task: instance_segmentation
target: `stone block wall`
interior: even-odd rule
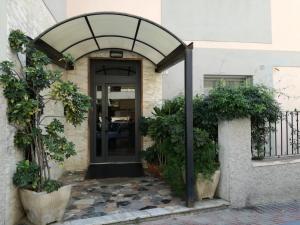
[[[19,29],[25,32],[29,36],[33,38],[56,22],[44,4],[42,0],[2,0],[0,5],[0,31],[1,35],[0,42],[0,60],[11,60],[15,62],[18,67],[19,67],[18,61],[14,53],[11,52],[7,41],[10,30]],[[22,152],[18,151],[14,146],[13,141],[15,130],[12,126],[8,124],[6,113],[6,100],[2,93],[2,89],[0,89],[0,128],[1,126],[0,135],[0,175],[1,179],[0,186],[0,225],[11,225],[16,224],[19,219],[23,216],[23,213],[16,188],[12,185],[12,177],[16,167],[17,162],[22,159]]]
[[[248,193],[248,186],[250,182],[251,178],[251,174],[250,170],[251,166],[251,124],[249,119],[239,119],[241,120],[226,121],[220,122],[218,127],[219,155],[220,167],[221,175],[218,192],[220,197],[231,202],[231,206],[236,207],[242,207],[246,205]]]
[[[161,105],[162,99],[162,79],[161,74],[155,72],[155,66],[149,61],[143,58],[142,65],[142,115],[146,116],[150,116],[152,111],[153,107]],[[88,119],[83,124],[75,128],[70,124],[65,124],[65,132],[66,136],[70,141],[74,142],[76,147],[77,155],[72,157],[66,161],[65,165],[65,169],[74,171],[79,170],[83,170],[87,169],[90,160],[89,137],[89,132]],[[64,76],[64,79],[69,80],[73,82],[78,85],[82,93],[88,94],[89,92],[88,86],[89,58],[95,58],[99,57],[104,58],[109,58],[109,51],[103,51],[101,52],[93,53],[77,61],[75,65],[75,70],[67,71]],[[141,59],[141,57],[133,53],[128,52],[124,52],[124,58],[137,59]],[[143,141],[144,146],[147,146],[152,141],[147,138],[144,138]]]
[[[232,207],[240,208],[245,206],[270,203],[275,202],[282,202],[294,200],[300,200],[300,158],[286,158],[271,160],[253,161],[251,158],[251,126],[250,119],[238,119],[236,120],[219,122],[218,138],[219,140],[219,157],[221,173],[221,177],[219,185],[218,196],[229,201]]]

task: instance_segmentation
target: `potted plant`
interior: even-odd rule
[[[62,58],[58,61],[63,61],[65,64],[65,68],[68,69],[74,69],[75,63],[75,59],[72,55],[68,53],[64,53]]]
[[[216,144],[209,138],[209,134],[205,131],[198,128],[194,129],[194,150],[195,172],[196,180],[195,184],[196,188],[196,193],[199,200],[206,198],[212,199],[214,197],[220,178],[220,174],[219,165],[216,152],[217,148]]]
[[[80,93],[76,85],[70,82],[61,80],[61,72],[49,70],[47,66],[50,62],[49,58],[43,53],[35,48],[33,44],[21,31],[15,30],[10,33],[9,40],[10,46],[15,53],[26,54],[26,66],[22,66],[18,73],[13,63],[9,61],[4,61],[0,63],[0,83],[3,88],[3,93],[7,100],[7,116],[9,123],[15,127],[16,131],[14,139],[15,146],[23,151],[25,159],[17,164],[17,169],[13,177],[14,184],[19,187],[21,200],[28,218],[33,224],[42,225],[61,220],[70,197],[71,186],[64,186],[58,181],[51,178],[51,169],[48,162],[53,161],[62,164],[65,159],[75,155],[75,147],[73,143],[67,140],[64,136],[64,125],[60,120],[61,116],[57,115],[48,115],[45,111],[45,107],[50,101],[61,102],[64,109],[64,116],[66,121],[76,126],[83,122],[90,106],[90,98]]]
[[[220,174],[219,165],[217,157],[217,145],[209,138],[209,134],[205,131],[198,128],[194,128],[194,149],[193,153],[194,157],[195,184],[196,195],[198,200],[206,199],[207,198],[211,199],[214,197],[220,178]],[[184,167],[182,169],[183,179],[185,183],[185,171]]]
[[[146,161],[147,165],[146,164],[146,169],[148,173],[155,177],[160,178],[162,177],[162,170],[164,157],[163,156],[155,147],[156,146],[151,146],[144,151],[142,152],[142,156],[145,161]]]
[[[149,147],[146,150],[142,151],[142,157],[143,159],[146,163],[145,168],[147,172],[155,177],[162,178],[163,168],[166,162],[166,158],[161,147],[161,142],[158,137],[157,139],[156,132],[152,132],[149,130],[153,129],[153,124],[155,121],[155,119],[142,117],[139,122],[139,126],[141,133],[144,137],[149,135],[153,142],[154,139],[154,143]]]

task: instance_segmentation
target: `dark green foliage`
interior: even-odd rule
[[[141,117],[139,121],[139,127],[141,134],[141,135],[145,136],[146,135],[148,131],[149,123],[150,118],[142,117]]]
[[[67,141],[67,139],[61,135],[64,131],[64,127],[62,123],[58,120],[54,119],[50,124],[46,126],[46,130],[47,134],[43,136],[43,142],[46,148],[46,151],[49,157],[57,162],[63,162],[65,158],[66,159],[76,154],[74,144],[71,142]]]
[[[194,132],[194,161],[195,171],[201,172],[204,176],[205,178],[210,179],[213,174],[219,168],[219,164],[217,158],[217,146],[214,141],[210,139],[209,134],[205,131],[195,127]]]
[[[28,59],[30,65],[34,67],[38,67],[47,65],[51,62],[47,55],[40,51],[34,48],[28,48],[27,47],[26,52]]]
[[[224,86],[218,86],[217,88],[213,89],[208,97],[204,98],[202,105],[206,106],[201,110],[201,106],[197,108],[201,111],[201,114],[195,111],[197,114],[196,121],[200,121],[200,125],[203,123],[204,119],[214,122],[208,122],[208,130],[213,138],[217,141],[217,120],[231,120],[236,118],[251,117],[251,125],[252,141],[254,149],[253,156],[256,159],[262,159],[263,157],[262,153],[265,142],[265,136],[269,130],[269,128],[265,126],[266,121],[270,121],[272,123],[276,121],[280,113],[280,109],[279,105],[274,98],[274,91],[269,89],[264,86],[242,86],[237,88],[233,88]]]
[[[25,34],[21,31],[19,30],[15,30],[11,32],[9,36],[9,42],[11,49],[15,51],[15,52],[19,52],[24,53],[26,50],[26,48],[29,43],[29,41]]]
[[[46,180],[43,184],[43,190],[47,192],[48,193],[55,191],[57,191],[62,185],[62,183],[58,181],[54,180]]]
[[[19,72],[15,70],[15,66],[12,62],[4,61],[0,63],[0,82],[3,88],[3,93],[7,100],[7,115],[9,123],[15,126],[17,131],[15,135],[14,142],[17,147],[24,150],[25,155],[33,162],[23,161],[18,164],[18,168],[14,176],[14,182],[16,186],[23,188],[28,188],[37,191],[41,191],[45,190],[48,192],[56,190],[60,187],[59,183],[50,179],[50,174],[49,159],[61,163],[67,158],[75,154],[75,146],[64,137],[64,126],[59,120],[53,119],[51,123],[45,124],[44,118],[49,117],[60,117],[56,115],[44,115],[44,107],[50,101],[61,101],[64,106],[67,122],[71,122],[75,126],[83,122],[90,106],[90,98],[80,93],[78,88],[75,84],[61,80],[61,72],[51,70],[46,66],[50,63],[50,59],[42,52],[34,48],[33,44],[21,31],[17,30],[10,33],[9,40],[11,48],[17,53],[26,53],[27,59],[27,66],[21,68]],[[71,59],[70,55],[67,59]]]
[[[90,97],[89,97],[78,92],[78,87],[74,84],[72,82],[66,81],[68,82],[58,82],[54,84],[52,89],[51,92],[51,96],[54,100],[59,101],[61,101],[64,107],[66,119],[75,126],[81,123],[85,119],[85,115],[88,111],[90,107]]]
[[[161,108],[155,108],[153,113],[154,117],[145,119],[143,123],[147,122],[147,134],[154,140],[154,144],[146,150],[145,159],[149,159],[153,162],[159,162],[159,164],[163,169],[163,177],[171,186],[176,195],[183,195],[184,191],[184,181],[183,179],[185,162],[184,127],[184,100],[182,97],[178,97],[173,100],[169,100],[164,103]],[[208,137],[210,136],[206,132],[198,128],[194,128],[194,156],[195,162],[201,164],[201,165],[195,167],[195,174],[201,172],[207,177],[210,177],[218,167],[218,163],[215,162],[215,152],[216,146]]]
[[[14,143],[17,147],[21,149],[25,149],[33,143],[33,138],[32,133],[27,132],[24,130],[17,130],[17,131],[14,138]]]
[[[51,85],[55,82],[59,80],[61,76],[61,73],[57,71],[54,71],[46,70],[42,67],[39,66],[35,67],[26,67],[25,71],[26,73],[26,81],[31,88],[38,91],[46,88],[50,88]]]
[[[38,183],[40,182],[40,170],[39,166],[35,163],[34,162],[30,162],[27,160],[23,160],[23,161],[18,162],[16,172],[13,177],[13,183],[18,187],[31,190],[36,191],[38,187]]]
[[[230,120],[238,118],[250,117],[252,124],[252,138],[260,158],[259,150],[263,143],[267,129],[264,124],[266,120],[276,121],[280,109],[273,97],[273,91],[263,86],[244,86],[236,88],[219,86],[210,92],[209,96],[196,96],[193,101],[194,113],[194,147],[193,151],[195,166],[195,175],[200,172],[208,179],[212,176],[219,166],[217,158],[217,146],[218,120]],[[165,179],[169,183],[176,194],[182,195],[184,190],[183,173],[185,162],[184,139],[184,97],[176,97],[175,99],[166,101],[161,108],[154,108],[153,117],[149,118],[143,118],[142,123],[143,133],[151,137],[154,143],[151,147],[146,150],[145,159],[158,162],[163,168],[163,174]],[[163,156],[164,159],[161,164],[160,157]]]
[[[146,151],[142,151],[141,153],[143,159],[144,158],[148,163],[152,164],[159,165],[159,153],[156,147],[154,146],[149,147]]]
[[[75,58],[70,54],[68,53],[64,53],[63,56],[62,60],[61,58],[60,61],[64,61],[65,62],[67,66],[74,66],[75,62]]]
[[[164,179],[168,182],[171,187],[174,194],[178,196],[184,196],[185,187],[184,176],[184,171],[183,167],[181,167],[184,162],[184,161],[178,165],[179,162],[177,158],[170,158],[169,160],[168,158],[168,162],[163,168],[163,175]]]

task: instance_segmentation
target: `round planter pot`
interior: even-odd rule
[[[199,173],[197,176],[196,183],[196,188],[198,199],[201,200],[205,198],[207,198],[212,199],[214,196],[219,182],[220,176],[220,170],[217,170],[211,178],[212,179],[205,179],[203,175],[204,174]]]
[[[71,192],[71,185],[67,185],[62,187],[56,191],[50,193],[42,192],[36,192],[24,189],[20,189],[20,193],[21,201],[28,219],[36,225],[45,225],[53,222],[60,221],[63,217],[66,208],[70,198]]]
[[[162,178],[162,175],[160,167],[157,165],[148,163],[147,165],[147,169],[148,173],[149,173],[153,176],[157,178]]]

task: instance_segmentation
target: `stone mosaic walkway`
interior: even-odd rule
[[[114,178],[102,179],[84,180],[84,173],[67,173],[60,179],[66,184],[73,184],[71,200],[70,201],[64,216],[64,221],[96,217],[118,213],[135,211],[139,210],[141,211],[154,208],[160,208],[168,206],[184,205],[184,202],[178,198],[171,196],[171,192],[170,189],[166,183],[160,179],[148,176],[137,178]]]

